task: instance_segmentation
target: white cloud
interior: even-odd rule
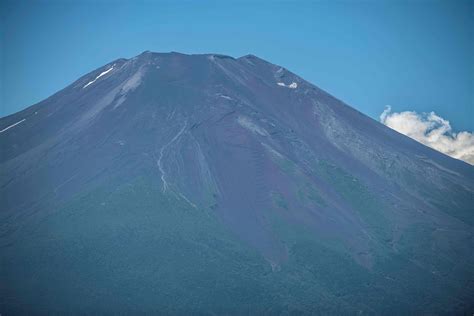
[[[395,112],[391,112],[391,107],[388,105],[380,116],[380,121],[387,126],[418,141],[423,144],[455,158],[459,159],[474,165],[474,134],[470,132],[465,131],[457,133],[453,132],[451,127],[450,122],[435,114],[435,112],[419,114],[413,111]]]

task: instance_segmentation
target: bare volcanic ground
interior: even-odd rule
[[[20,112],[0,119],[0,258],[0,313],[7,315],[26,314],[273,314],[431,314],[472,313],[474,309],[474,168],[424,146],[372,120],[284,68],[250,55],[238,58],[214,54],[198,55],[146,52],[131,59],[119,59],[93,71],[47,99]]]

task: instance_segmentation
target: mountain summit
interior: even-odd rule
[[[88,314],[149,313],[176,314],[400,314],[413,313],[434,314],[472,312],[474,292],[474,167],[430,149],[374,121],[286,69],[251,55],[238,58],[213,54],[193,55],[145,52],[131,59],[118,59],[82,77],[53,96],[18,113],[0,119],[1,276],[1,314]]]

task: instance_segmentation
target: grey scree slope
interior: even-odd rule
[[[285,69],[251,55],[238,58],[213,54],[197,55],[146,52],[132,59],[118,59],[88,74],[42,102],[0,120],[1,277],[0,288],[0,311],[3,315],[68,313],[73,314],[159,313],[170,314],[416,314],[473,313],[474,291],[473,213],[474,168],[424,146],[376,122]]]

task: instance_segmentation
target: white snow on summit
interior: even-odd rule
[[[27,119],[23,119],[19,121],[1,130],[0,129],[0,133],[2,133],[6,131],[11,128],[12,128],[21,123],[25,121]]]
[[[298,83],[295,82],[291,83],[288,87],[292,89],[296,89],[297,88],[297,84]]]
[[[292,84],[286,85],[285,83],[281,82],[277,82],[277,85],[284,87],[285,87],[292,89],[296,89],[297,87],[297,83],[295,82],[290,83]]]
[[[92,84],[101,77],[105,75],[111,71],[114,67],[115,66],[114,64],[111,68],[101,73],[92,81],[86,84],[83,88],[85,88],[90,85]]]

